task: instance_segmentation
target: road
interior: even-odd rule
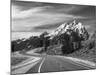
[[[12,74],[20,74],[18,73],[24,74],[39,73],[52,72],[67,71],[83,70],[95,69],[95,66],[81,62],[77,62],[73,60],[69,59],[66,57],[61,56],[49,55],[44,54],[42,55],[37,55],[37,56],[33,54],[33,55],[30,56],[38,58],[40,59],[36,61],[32,61],[35,59],[32,59],[30,60],[25,63],[27,65],[21,64],[24,65],[13,69],[12,70]],[[25,54],[28,55],[30,54]]]

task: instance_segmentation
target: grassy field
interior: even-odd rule
[[[11,65],[14,66],[22,62],[27,59],[29,58],[26,57],[11,57]]]

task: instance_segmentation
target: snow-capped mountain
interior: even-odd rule
[[[85,40],[88,36],[88,34],[87,29],[86,31],[84,24],[83,26],[81,22],[76,22],[76,20],[72,21],[74,22],[68,23],[64,23],[60,25],[57,29],[45,36],[50,36],[50,40],[51,39],[56,36],[58,36],[64,33],[69,34],[70,36],[71,32],[72,31],[73,31],[77,33],[78,33],[79,36],[84,38]]]

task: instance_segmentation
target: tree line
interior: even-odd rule
[[[17,51],[28,50],[40,47],[41,47],[45,48],[43,50],[46,52],[47,51],[49,46],[57,45],[58,44],[62,44],[62,48],[61,49],[63,54],[66,54],[74,52],[76,50],[80,49],[82,47],[81,42],[85,39],[81,36],[80,38],[79,34],[73,31],[70,31],[70,35],[66,33],[64,33],[58,36],[56,36],[52,39],[48,39],[51,38],[49,36],[47,37],[44,36],[49,34],[46,32],[43,33],[39,36],[31,36],[30,38],[26,39],[18,39],[11,42],[11,51],[13,52]],[[89,34],[86,35],[88,35],[87,40],[89,38]]]

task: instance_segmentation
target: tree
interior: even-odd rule
[[[62,41],[61,41],[63,45],[62,48],[62,52],[63,54],[67,54],[73,52],[71,39],[70,35],[69,35],[65,33],[61,35],[61,37]]]
[[[83,40],[79,35],[78,33],[72,30],[69,30],[69,34],[67,33],[62,34],[60,38],[61,40],[62,38],[62,44],[63,44],[62,48],[62,52],[65,54],[68,54],[73,52],[74,51],[79,49],[80,47],[81,49],[81,41]]]
[[[49,42],[49,37],[45,35],[49,34],[46,32],[45,32],[41,34],[40,37],[41,38],[44,49],[44,51],[47,51],[47,47],[49,46],[50,40]]]
[[[11,48],[12,50],[11,49],[12,52],[16,51],[27,50],[39,47],[42,47],[42,42],[40,38],[41,37],[35,36],[31,36],[31,37],[23,41],[23,39],[21,39],[15,40],[11,42]]]

